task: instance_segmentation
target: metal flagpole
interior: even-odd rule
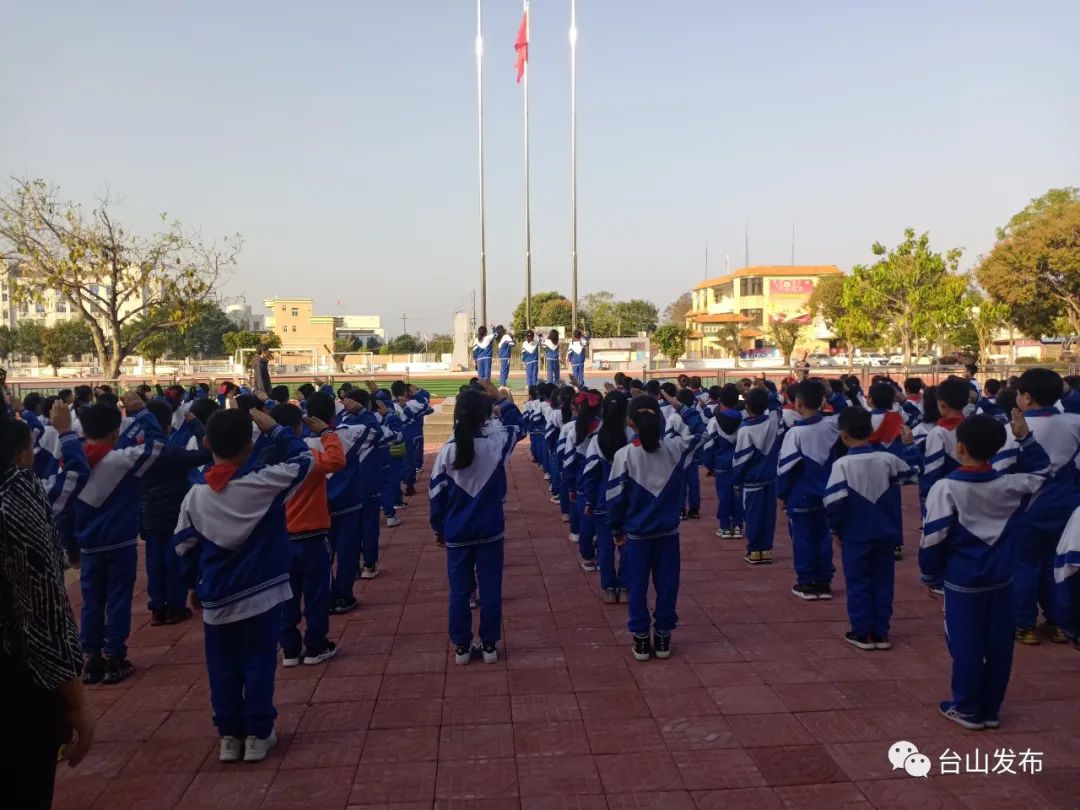
[[[576,106],[576,52],[578,33],[576,22],[576,0],[571,0],[571,22],[569,33],[571,56],[571,163],[572,209],[571,253],[572,291],[572,329],[576,331],[578,324],[578,267],[577,244],[577,125]]]
[[[525,316],[526,328],[532,328],[531,311],[531,220],[530,197],[530,144],[529,121],[529,77],[531,53],[527,53],[529,58],[525,60],[523,70],[524,119],[525,175],[525,262],[526,266],[525,303]],[[531,49],[531,17],[529,7],[529,0],[524,0],[524,7],[526,38],[526,47]]]
[[[482,0],[477,0],[477,31],[475,45],[477,68],[478,116],[479,197],[480,239],[480,316],[482,324],[487,324],[486,258],[485,217],[484,147],[483,83],[483,47],[482,24]]]

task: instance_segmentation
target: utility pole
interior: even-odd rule
[[[402,335],[407,334],[407,330],[406,326],[407,320],[406,315],[404,312],[401,317],[402,317],[402,322],[403,326],[402,331]]]
[[[472,289],[472,309],[470,331],[470,335],[475,333],[477,328],[476,290]]]

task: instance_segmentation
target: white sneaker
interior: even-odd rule
[[[220,738],[219,762],[238,762],[244,755],[244,743],[241,739],[230,736],[224,736]]]
[[[472,645],[457,645],[455,649],[455,665],[464,666],[470,663],[472,655]]]
[[[313,655],[305,652],[303,659],[303,664],[308,666],[320,664],[334,657],[338,650],[336,643],[328,641],[326,647]]]
[[[406,509],[409,507],[409,503],[407,501],[395,505],[395,509],[398,510]]]
[[[361,570],[360,579],[365,580],[371,580],[376,578],[379,574],[379,570],[377,566],[364,566]]]
[[[569,536],[570,542],[576,544],[579,542],[579,534],[574,533],[570,533]]]
[[[498,657],[496,647],[493,645],[482,644],[481,647],[482,659],[485,664],[492,664],[497,663]]]
[[[557,495],[552,495],[549,499],[550,504],[551,503],[556,504],[560,503],[561,498]]]
[[[386,524],[387,528],[391,528],[399,526],[402,522],[400,518],[396,516],[392,517],[387,517]]]
[[[550,473],[546,472],[544,474],[544,480],[550,481],[551,477]]]
[[[289,657],[283,656],[282,663],[283,668],[293,668],[301,665],[302,662],[300,654],[294,657]]]
[[[561,521],[565,523],[569,523],[569,515],[564,513],[562,514],[561,515]]]
[[[276,731],[272,730],[270,734],[267,738],[259,738],[253,735],[246,737],[244,759],[245,762],[260,762],[264,760],[270,751],[277,744],[277,738]]]

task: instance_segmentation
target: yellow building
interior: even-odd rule
[[[727,356],[716,336],[729,330],[732,323],[741,325],[740,338],[743,351],[766,350],[770,347],[769,325],[777,322],[798,321],[806,324],[796,351],[827,352],[831,335],[807,310],[807,304],[817,282],[821,277],[838,275],[842,272],[835,265],[822,266],[754,266],[741,268],[729,274],[705,280],[691,290],[692,306],[686,317],[686,327],[692,332],[687,350],[701,358],[713,358]]]
[[[264,301],[268,314],[265,319],[266,330],[274,333],[281,339],[281,353],[314,354],[317,364],[328,363],[333,348],[335,336],[335,318],[331,316],[318,316],[313,314],[313,299],[299,298],[276,298]]]

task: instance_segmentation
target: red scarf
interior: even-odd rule
[[[104,444],[94,443],[85,445],[85,453],[90,467],[93,468],[112,450],[111,446]]]
[[[238,465],[227,463],[216,463],[204,473],[204,477],[209,487],[215,492],[219,492],[224,489],[227,484],[239,469]]]
[[[955,430],[956,427],[964,421],[964,417],[960,416],[961,417],[944,417],[938,420],[936,425],[947,430]]]
[[[899,438],[903,421],[899,412],[893,411],[889,411],[884,415],[881,423],[869,438],[869,442],[886,445],[891,444]]]

